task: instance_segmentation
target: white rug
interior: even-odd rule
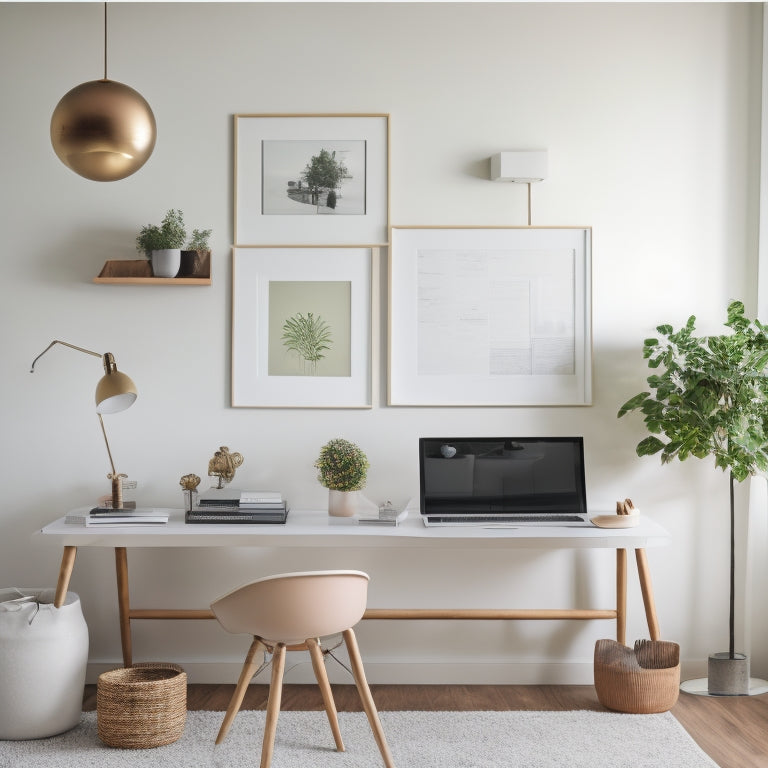
[[[384,712],[379,713],[397,768],[716,768],[716,764],[700,749],[671,714],[633,715],[586,711],[562,712]],[[224,743],[216,748],[214,741],[224,713],[189,711],[183,736],[172,745],[146,750],[122,750],[105,747],[97,737],[96,713],[84,713],[80,726],[58,737],[31,741],[0,741],[0,768],[241,768],[258,766],[265,714],[261,711],[240,711]],[[324,712],[282,712],[279,719],[272,768],[378,768],[383,764],[363,713],[338,713],[346,753],[336,753]]]

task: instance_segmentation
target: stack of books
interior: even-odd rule
[[[116,527],[141,525],[142,526],[153,526],[167,524],[169,517],[168,509],[133,507],[129,508],[95,507],[77,509],[70,512],[65,516],[65,523],[74,525],[89,526],[111,526]]]
[[[279,492],[265,491],[246,491],[224,488],[220,489],[212,488],[200,494],[196,503],[186,513],[186,523],[224,523],[259,524],[272,523],[285,524],[289,510],[286,502]]]

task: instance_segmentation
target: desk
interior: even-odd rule
[[[183,510],[172,510],[168,524],[154,527],[84,527],[66,524],[63,517],[44,527],[38,534],[58,539],[64,547],[54,603],[60,605],[65,597],[79,547],[109,547],[115,551],[120,630],[124,664],[130,667],[132,660],[131,621],[143,619],[213,619],[210,609],[182,610],[163,608],[134,608],[130,606],[127,548],[260,547],[440,548],[444,547],[558,549],[616,549],[616,606],[605,609],[587,608],[565,609],[368,608],[363,618],[369,620],[401,620],[442,619],[447,620],[542,619],[615,619],[617,623],[617,641],[625,643],[627,600],[627,549],[634,549],[650,639],[659,639],[660,635],[645,547],[667,544],[670,536],[660,525],[643,518],[637,527],[625,529],[550,527],[493,528],[471,527],[426,528],[418,516],[413,514],[398,526],[332,524],[324,511],[293,510],[285,525],[185,524]]]

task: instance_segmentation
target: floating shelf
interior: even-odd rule
[[[211,285],[210,268],[210,259],[206,260],[201,274],[197,276],[185,276],[169,278],[153,277],[150,262],[141,258],[140,260],[113,260],[107,261],[98,276],[92,279],[94,283],[105,284],[160,285],[193,285],[198,286]]]

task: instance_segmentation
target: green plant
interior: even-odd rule
[[[670,325],[657,326],[657,331],[666,341],[650,338],[644,341],[643,354],[650,368],[661,371],[648,377],[647,381],[652,392],[644,391],[629,399],[618,411],[618,418],[632,411],[641,411],[650,434],[636,446],[638,456],[661,454],[662,464],[678,459],[714,457],[715,466],[729,471],[731,524],[730,658],[734,658],[734,483],[768,469],[768,326],[745,318],[743,302],[735,301],[728,305],[726,326],[731,333],[712,336],[696,336],[694,316],[676,333]]]
[[[206,251],[210,250],[209,239],[212,233],[212,229],[203,230],[193,229],[192,235],[186,247],[187,250],[202,251]]]
[[[324,352],[330,349],[332,342],[332,336],[330,328],[320,316],[315,317],[310,311],[306,316],[298,313],[284,322],[283,329],[282,342],[287,349],[298,354],[302,360],[305,374],[312,375],[316,373],[318,362],[325,357]]]
[[[153,250],[174,249],[182,249],[186,240],[186,232],[182,210],[170,209],[165,215],[160,226],[149,224],[143,227],[136,239],[136,246],[137,250],[145,253],[149,259]]]
[[[370,465],[364,452],[355,444],[341,438],[331,440],[321,448],[319,456],[314,465],[319,470],[318,479],[321,485],[330,489],[342,491],[353,491],[362,489],[366,483],[368,470]]]

